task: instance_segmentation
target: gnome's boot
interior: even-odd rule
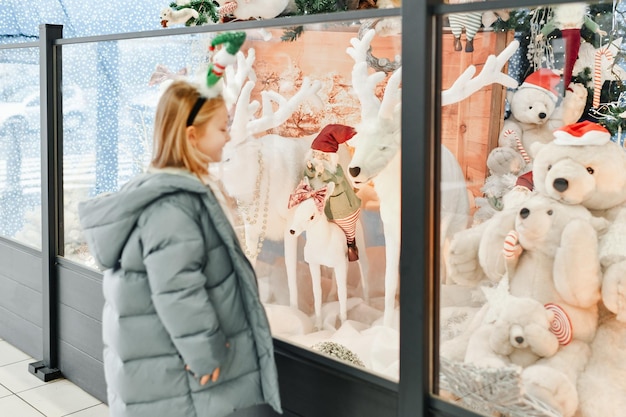
[[[473,39],[469,40],[466,40],[465,52],[473,52],[474,50],[473,43]]]
[[[358,249],[355,241],[351,242],[347,242],[348,249],[347,253],[349,262],[353,262],[359,260]]]
[[[455,36],[454,41],[454,50],[457,51],[461,51],[463,49],[462,46],[460,38],[456,38]]]

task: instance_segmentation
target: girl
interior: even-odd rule
[[[204,98],[196,87],[184,81],[175,81],[164,92],[157,107],[154,134],[154,152],[149,171],[126,184],[119,192],[84,202],[79,207],[81,221],[91,252],[105,271],[103,282],[105,301],[103,316],[104,364],[111,417],[173,417],[218,417],[255,404],[269,403],[277,412],[281,412],[272,340],[266,316],[258,296],[255,273],[242,251],[225,210],[227,200],[209,174],[208,163],[220,161],[223,147],[229,139],[227,109],[221,96]]]

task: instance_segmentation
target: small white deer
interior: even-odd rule
[[[376,72],[370,75],[367,66],[366,55],[376,31],[371,28],[361,39],[353,38],[347,52],[355,62],[352,72],[352,85],[361,105],[361,123],[356,127],[357,133],[349,142],[355,151],[348,170],[356,186],[372,181],[380,202],[380,212],[385,239],[385,292],[384,325],[388,326],[392,324],[395,301],[399,278],[401,214],[400,206],[401,200],[401,126],[400,121],[401,67],[388,80],[382,100],[378,99],[374,93],[376,86],[387,76],[382,72]],[[442,197],[441,245],[443,253],[447,240],[457,232],[466,228],[469,220],[469,204],[464,175],[454,155],[442,145]],[[500,71],[520,44],[514,41],[498,57],[489,56],[481,73],[474,78],[476,68],[470,65],[448,90],[442,92],[442,105],[451,104],[462,100],[486,85],[496,82],[511,87],[516,87],[518,82]]]
[[[306,242],[304,248],[304,260],[308,263],[311,275],[316,320],[315,325],[318,329],[322,330],[322,318],[321,307],[322,303],[321,276],[321,265],[333,268],[335,281],[336,281],[341,323],[347,321],[347,293],[348,257],[345,233],[338,225],[327,219],[324,213],[324,206],[328,198],[333,192],[335,184],[331,182],[319,189],[315,190],[310,187],[308,179],[304,178],[298,188],[301,190],[300,199],[295,200],[295,210],[289,230],[290,234],[296,237],[306,231]],[[357,262],[360,274],[364,300],[368,303],[369,297],[368,280],[367,276],[369,268],[366,251],[362,249]],[[365,249],[365,244],[362,225],[359,219],[357,223],[356,236],[357,246]]]

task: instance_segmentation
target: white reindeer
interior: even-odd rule
[[[222,181],[228,193],[236,199],[245,224],[245,240],[244,249],[250,261],[254,264],[266,239],[278,242],[284,241],[284,250],[290,302],[291,307],[298,308],[297,273],[297,238],[287,231],[293,210],[287,208],[290,195],[297,185],[304,171],[305,155],[314,137],[288,138],[274,134],[255,136],[284,123],[304,100],[317,98],[316,93],[321,89],[321,83],[304,78],[300,90],[288,100],[275,92],[267,91],[262,92],[262,116],[255,120],[254,115],[261,103],[249,100],[256,79],[252,70],[254,51],[249,49],[247,58],[238,57],[238,68],[242,67],[245,71],[225,75],[227,96],[237,96],[231,128],[231,141],[225,146],[220,166]],[[250,79],[244,85],[245,77]],[[274,110],[274,103],[279,107]]]
[[[302,232],[306,232],[306,242],[304,248],[304,260],[308,263],[311,275],[316,320],[315,325],[318,329],[322,330],[322,319],[321,306],[322,302],[321,277],[321,265],[333,268],[336,283],[340,313],[340,319],[343,324],[347,319],[347,291],[348,259],[345,232],[335,223],[328,220],[324,213],[324,206],[328,198],[334,190],[335,184],[330,181],[326,186],[314,191],[310,186],[307,178],[305,178],[303,191],[300,195],[304,200],[297,202],[289,230],[290,235],[298,237]],[[357,262],[360,274],[364,300],[369,303],[369,293],[367,276],[369,268],[367,257],[363,249]],[[357,221],[356,236],[357,246],[365,248],[363,229],[360,220]]]
[[[352,84],[361,104],[361,123],[356,127],[357,133],[348,143],[356,149],[348,170],[356,186],[372,181],[378,195],[385,239],[385,290],[384,325],[391,326],[399,278],[401,199],[401,154],[400,95],[401,67],[389,78],[382,101],[374,95],[375,86],[386,77],[383,72],[368,73],[366,54],[376,31],[372,29],[364,34],[363,39],[353,38],[347,52],[355,62],[352,72]],[[442,232],[441,236],[442,254],[447,241],[458,231],[466,228],[469,220],[469,204],[464,175],[456,159],[450,151],[442,145]],[[519,46],[515,40],[498,57],[490,56],[480,74],[474,78],[475,67],[469,67],[449,89],[442,92],[442,104],[447,105],[462,100],[489,83],[497,82],[512,87],[517,86],[517,82],[500,70]]]

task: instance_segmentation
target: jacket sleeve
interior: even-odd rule
[[[143,255],[149,281],[153,303],[159,317],[184,361],[197,376],[210,374],[223,363],[227,355],[226,338],[221,330],[218,318],[205,288],[207,279],[202,271],[207,252],[200,225],[189,214],[173,201],[165,199],[154,204],[140,219],[139,224],[143,248]]]

